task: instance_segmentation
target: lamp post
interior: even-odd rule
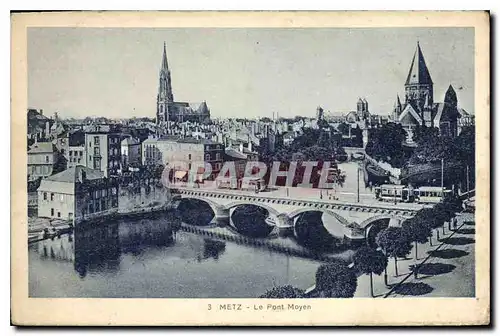
[[[467,199],[469,199],[469,187],[470,189],[469,180],[469,165],[467,165],[466,167],[466,171],[467,177],[466,175],[467,183]]]
[[[357,167],[357,196],[357,200],[358,204],[360,201],[360,179],[359,174],[360,176],[360,169],[358,165]]]
[[[442,195],[442,199],[444,199],[444,158],[442,158],[441,161],[441,185]]]

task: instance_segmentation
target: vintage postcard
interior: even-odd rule
[[[16,325],[286,326],[395,325],[481,325],[490,324],[490,198],[489,13],[479,12],[140,12],[12,13],[12,224],[12,323]]]

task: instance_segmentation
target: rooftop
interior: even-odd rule
[[[37,142],[32,145],[28,151],[28,154],[37,153],[52,153],[55,151],[54,146],[51,142]]]
[[[78,181],[81,175],[81,172],[85,172],[87,180],[91,180],[104,178],[104,173],[101,171],[92,169],[81,165],[77,165],[59,173],[46,178],[45,181],[63,182],[70,183],[74,183]]]

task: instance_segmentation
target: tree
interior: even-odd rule
[[[372,297],[374,297],[373,284],[373,273],[379,275],[386,269],[388,262],[387,258],[382,252],[375,249],[367,246],[363,246],[356,251],[353,257],[353,261],[355,266],[357,270],[364,274],[369,274],[370,278],[370,292]]]
[[[424,223],[428,226],[430,230],[435,229],[436,229],[437,236],[438,242],[440,238],[439,235],[439,227],[444,224],[444,221],[441,221],[443,214],[436,211],[435,208],[425,208],[418,211],[414,218]],[[432,244],[431,236],[430,238],[431,246]]]
[[[278,286],[273,288],[269,290],[264,294],[259,297],[262,298],[276,298],[274,299],[283,298],[303,298],[305,293],[304,290],[294,287],[290,285],[285,285],[283,286]]]
[[[408,255],[411,250],[411,244],[404,233],[401,227],[388,227],[387,229],[383,230],[377,235],[376,240],[377,245],[382,249],[387,257],[393,257],[395,265],[395,273],[398,277],[397,257],[404,257]]]
[[[405,153],[403,147],[403,143],[406,138],[406,133],[400,124],[389,123],[379,128],[372,129],[369,138],[366,148],[366,153],[376,160],[382,160],[388,162],[395,167],[401,167],[405,162]]]
[[[353,297],[357,288],[357,277],[353,270],[349,268],[346,264],[340,261],[333,261],[329,263],[321,265],[316,272],[316,290],[320,291],[321,297],[338,298],[349,298]]]
[[[418,244],[420,243],[422,244],[427,242],[432,235],[432,231],[423,219],[419,217],[414,217],[405,221],[404,221],[402,226],[403,232],[409,240],[414,242],[415,248],[415,252],[414,259],[418,261]]]

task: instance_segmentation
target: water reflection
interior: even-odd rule
[[[203,256],[199,255],[198,260],[198,262],[202,262],[201,261],[206,259],[213,258],[214,260],[218,260],[220,256],[220,255],[224,253],[226,247],[226,243],[222,241],[215,240],[209,239],[204,239],[203,254]]]
[[[146,246],[165,246],[173,243],[172,231],[170,227],[165,225],[159,221],[150,220],[130,223],[111,222],[98,227],[76,228],[73,234],[64,235],[60,237],[41,241],[32,248],[38,252],[42,259],[48,259],[73,262],[75,271],[84,279],[88,273],[116,273],[119,269],[121,253],[131,253],[138,256]]]

